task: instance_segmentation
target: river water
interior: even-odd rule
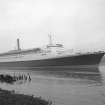
[[[45,99],[50,100],[53,102],[53,105],[104,105],[105,103],[105,66],[100,66],[99,68],[95,68],[97,72],[86,72],[87,68],[81,68],[84,70],[81,72],[78,72],[78,69],[73,71],[74,70],[61,70],[61,71],[56,69],[55,71],[49,70],[42,70],[44,69],[38,70],[0,70],[0,73],[4,74],[17,75],[25,75],[29,74],[31,78],[31,81],[22,82],[13,83],[15,84],[0,83],[0,88],[6,89],[9,90],[15,90],[17,94],[18,93],[22,93],[36,96],[40,96]],[[88,71],[92,69],[88,68],[88,70]],[[84,73],[83,71],[85,71]]]

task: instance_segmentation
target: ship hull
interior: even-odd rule
[[[57,58],[52,58],[48,59],[36,60],[22,61],[18,61],[4,62],[0,62],[0,68],[13,69],[11,68],[16,69],[29,69],[40,68],[44,69],[42,68],[46,69],[44,68],[52,69],[56,68],[58,71],[58,68],[63,69],[72,68],[76,67],[74,68],[78,67],[76,68],[81,67],[98,67],[99,63],[100,65],[101,60],[104,55],[104,53],[94,53],[92,54],[86,54],[73,56],[69,56],[63,57],[64,56]]]

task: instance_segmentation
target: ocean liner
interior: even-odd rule
[[[19,39],[17,39],[17,50],[13,50],[3,53],[0,54],[0,68],[4,68],[13,69],[17,68],[17,69],[21,68],[21,69],[38,68],[64,68],[75,67],[94,66],[98,66],[100,64],[101,60],[104,55],[104,52],[102,51],[95,52],[81,53],[73,53],[72,51],[68,51],[64,50],[64,48],[62,44],[53,44],[52,42],[51,35],[49,35],[49,41],[50,41],[48,45],[47,45],[43,48],[24,49],[21,49],[20,46]]]

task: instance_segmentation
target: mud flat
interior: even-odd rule
[[[11,91],[0,89],[0,105],[52,105],[52,102],[50,101],[45,100],[40,97],[29,96],[27,95],[22,94],[18,94],[13,91]]]

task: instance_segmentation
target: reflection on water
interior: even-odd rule
[[[105,71],[104,67],[99,69],[97,68],[85,68],[67,69],[62,70],[64,69],[57,70],[59,69],[54,70],[48,69],[50,70],[40,69],[42,70],[37,69],[31,70],[0,70],[0,73],[14,75],[27,75],[29,72],[31,80],[30,82],[26,81],[24,85],[24,81],[21,85],[19,84],[7,85],[9,84],[0,83],[0,87],[6,89],[10,90],[14,90],[17,92],[27,94],[32,94],[36,96],[41,96],[45,98],[50,99],[57,105],[99,105],[97,104],[103,105],[103,100],[105,97],[103,97],[105,87],[104,85],[105,77],[105,73],[102,71]]]
[[[53,69],[55,70],[38,70],[40,71],[36,70],[31,71],[32,75],[37,76],[35,77],[41,76],[39,77],[44,77],[49,79],[53,78],[59,81],[60,79],[60,81],[63,80],[61,81],[67,80],[65,81],[73,79],[75,80],[79,80],[80,82],[83,81],[84,81],[84,83],[90,84],[91,83],[95,83],[93,84],[100,83],[98,84],[102,85],[102,78],[99,68],[76,68],[76,70],[75,68],[73,72],[73,69],[66,69],[62,70],[64,69],[60,70],[56,69],[57,70]],[[83,70],[80,70],[81,69]]]
[[[37,71],[36,73],[35,71],[32,75],[32,77],[34,73],[35,78],[34,76],[34,79],[38,79],[42,80],[40,79],[54,80],[55,82],[55,80],[59,82],[60,81],[64,81],[65,83],[64,84],[69,81],[71,82],[71,80],[74,82],[78,81],[78,83],[91,84],[98,85],[102,85],[103,81],[102,82],[102,77],[99,71],[99,73],[92,73],[84,72],[86,73],[82,72],[84,73],[68,72],[70,71],[66,72],[68,71],[64,72],[62,71],[60,72],[61,71],[58,72],[53,71],[55,72],[52,71],[48,72],[49,71],[45,72],[47,71],[41,72]]]
[[[22,83],[25,83],[26,82],[27,79],[28,81],[27,80],[28,83],[31,79],[31,77],[33,77],[32,80],[34,80],[36,78],[41,79],[43,76],[43,79],[47,79],[51,80],[52,79],[58,81],[62,81],[60,80],[64,81],[73,79],[78,80],[81,82],[82,81],[86,81],[83,83],[91,84],[89,83],[94,83],[94,84],[98,83],[102,84],[103,79],[102,76],[102,72],[101,74],[99,68],[79,68],[77,69],[78,68],[74,69],[74,72],[73,69],[66,69],[62,70],[64,69],[57,70],[59,69],[54,70],[56,69],[53,70],[49,69],[51,70],[46,69],[48,70],[44,69],[43,71],[43,69],[39,70],[40,69],[26,70],[20,70],[22,71],[18,70],[0,70],[0,76],[1,74],[8,75],[13,75],[11,76],[18,79],[16,80],[24,80],[26,81],[24,82]],[[83,70],[80,70],[81,69]]]

